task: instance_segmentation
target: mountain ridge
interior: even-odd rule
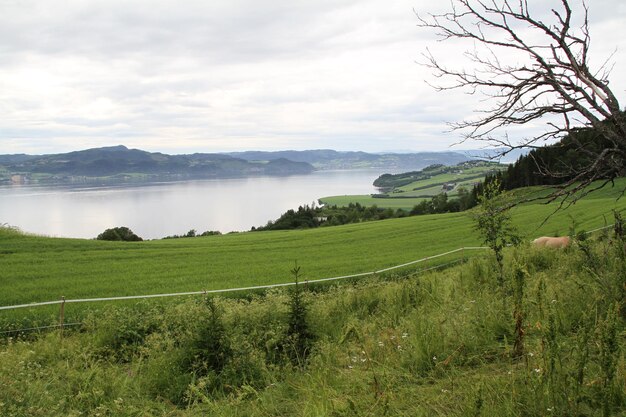
[[[115,180],[148,179],[179,179],[247,177],[251,176],[308,174],[314,171],[314,167],[307,163],[290,161],[285,158],[263,163],[252,162],[222,154],[210,154],[170,155],[158,152],[149,152],[137,149],[130,149],[123,145],[94,148],[58,154],[36,155],[0,155],[0,182],[66,182],[111,179]]]
[[[326,149],[298,151],[294,150],[274,151],[248,151],[223,153],[226,155],[251,161],[261,161],[284,158],[297,162],[305,162],[311,164],[317,169],[345,169],[374,168],[398,170],[416,170],[435,164],[454,165],[471,159],[466,155],[453,151],[429,152],[399,153],[369,153],[361,151],[338,151]]]
[[[0,183],[88,182],[115,180],[173,180],[215,178],[235,178],[239,177],[308,174],[316,170],[349,169],[377,169],[393,172],[421,169],[432,164],[454,165],[469,160],[468,156],[458,152],[448,151],[441,152],[391,153],[374,154],[361,151],[336,151],[331,149],[270,151],[258,151],[180,154],[174,155],[129,148],[123,145],[116,145],[54,154],[33,155],[23,154],[10,154],[0,155]]]

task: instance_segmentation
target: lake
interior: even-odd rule
[[[218,230],[223,233],[231,231],[243,231],[266,224],[268,220],[274,220],[287,210],[306,204],[310,205],[319,198],[332,195],[367,194],[377,192],[372,183],[382,172],[375,170],[349,170],[345,171],[319,171],[311,174],[282,177],[259,177],[235,179],[197,180],[192,181],[142,184],[121,184],[97,187],[85,185],[34,186],[28,185],[0,187],[0,223],[18,227],[24,231],[42,235],[65,237],[93,238],[106,229],[119,226],[127,226],[144,239],[153,239],[176,234],[184,234],[193,228],[199,233],[208,230]]]

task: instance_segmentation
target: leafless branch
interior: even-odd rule
[[[427,49],[423,56],[423,64],[432,70],[439,84],[434,86],[437,91],[462,90],[472,94],[481,93],[486,95],[489,105],[487,109],[478,111],[472,119],[451,123],[452,129],[462,131],[463,140],[479,140],[504,149],[503,154],[519,148],[533,148],[561,139],[577,128],[586,127],[594,129],[602,135],[605,146],[596,150],[577,142],[576,147],[590,162],[584,167],[576,167],[574,172],[548,170],[538,161],[538,169],[542,174],[567,179],[551,196],[551,200],[569,197],[573,201],[597,187],[592,182],[601,179],[610,181],[617,177],[626,175],[626,118],[615,95],[610,89],[608,77],[611,72],[611,57],[598,68],[592,71],[588,63],[590,43],[588,4],[576,1],[576,11],[571,7],[575,0],[561,0],[560,5],[541,18],[534,16],[525,0],[451,0],[451,11],[441,14],[416,14],[419,27],[435,30],[441,42],[456,40],[470,40],[474,46],[464,54],[470,65],[460,69],[447,67]],[[542,120],[547,131],[534,137],[521,139],[514,144],[501,131],[516,125],[525,125]],[[514,64],[507,63],[504,58],[512,53],[516,60]],[[563,123],[556,123],[553,116],[559,116]]]

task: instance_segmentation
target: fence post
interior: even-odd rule
[[[64,319],[65,298],[63,295],[61,298],[60,312],[59,317],[59,321],[60,335],[61,339],[63,339]]]

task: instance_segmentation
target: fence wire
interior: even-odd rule
[[[234,288],[208,290],[160,294],[140,295],[75,299],[63,299],[58,300],[6,306],[0,306],[0,310],[9,310],[50,305],[55,305],[69,303],[80,303],[144,299],[196,295],[215,294],[245,291],[251,291],[293,286],[295,282],[273,284]],[[490,248],[483,246],[472,246],[459,248],[443,253],[430,256],[409,262],[373,271],[341,276],[318,279],[314,280],[305,281],[310,284],[361,277],[378,274],[394,270],[467,250],[482,250]],[[589,234],[615,226],[612,224],[607,226],[594,229],[584,233]]]
[[[268,289],[291,286],[295,285],[295,282],[273,284],[234,288],[208,290],[160,294],[140,295],[109,297],[88,298],[78,299],[63,299],[52,301],[39,302],[26,304],[6,306],[0,306],[0,310],[9,310],[23,308],[35,307],[47,305],[55,305],[69,303],[80,303],[142,299],[171,297],[180,296],[214,294],[245,291],[263,290]],[[467,250],[478,250],[489,249],[486,247],[462,247],[454,250],[386,268],[368,272],[305,281],[310,284],[368,276],[382,273],[405,267]]]

